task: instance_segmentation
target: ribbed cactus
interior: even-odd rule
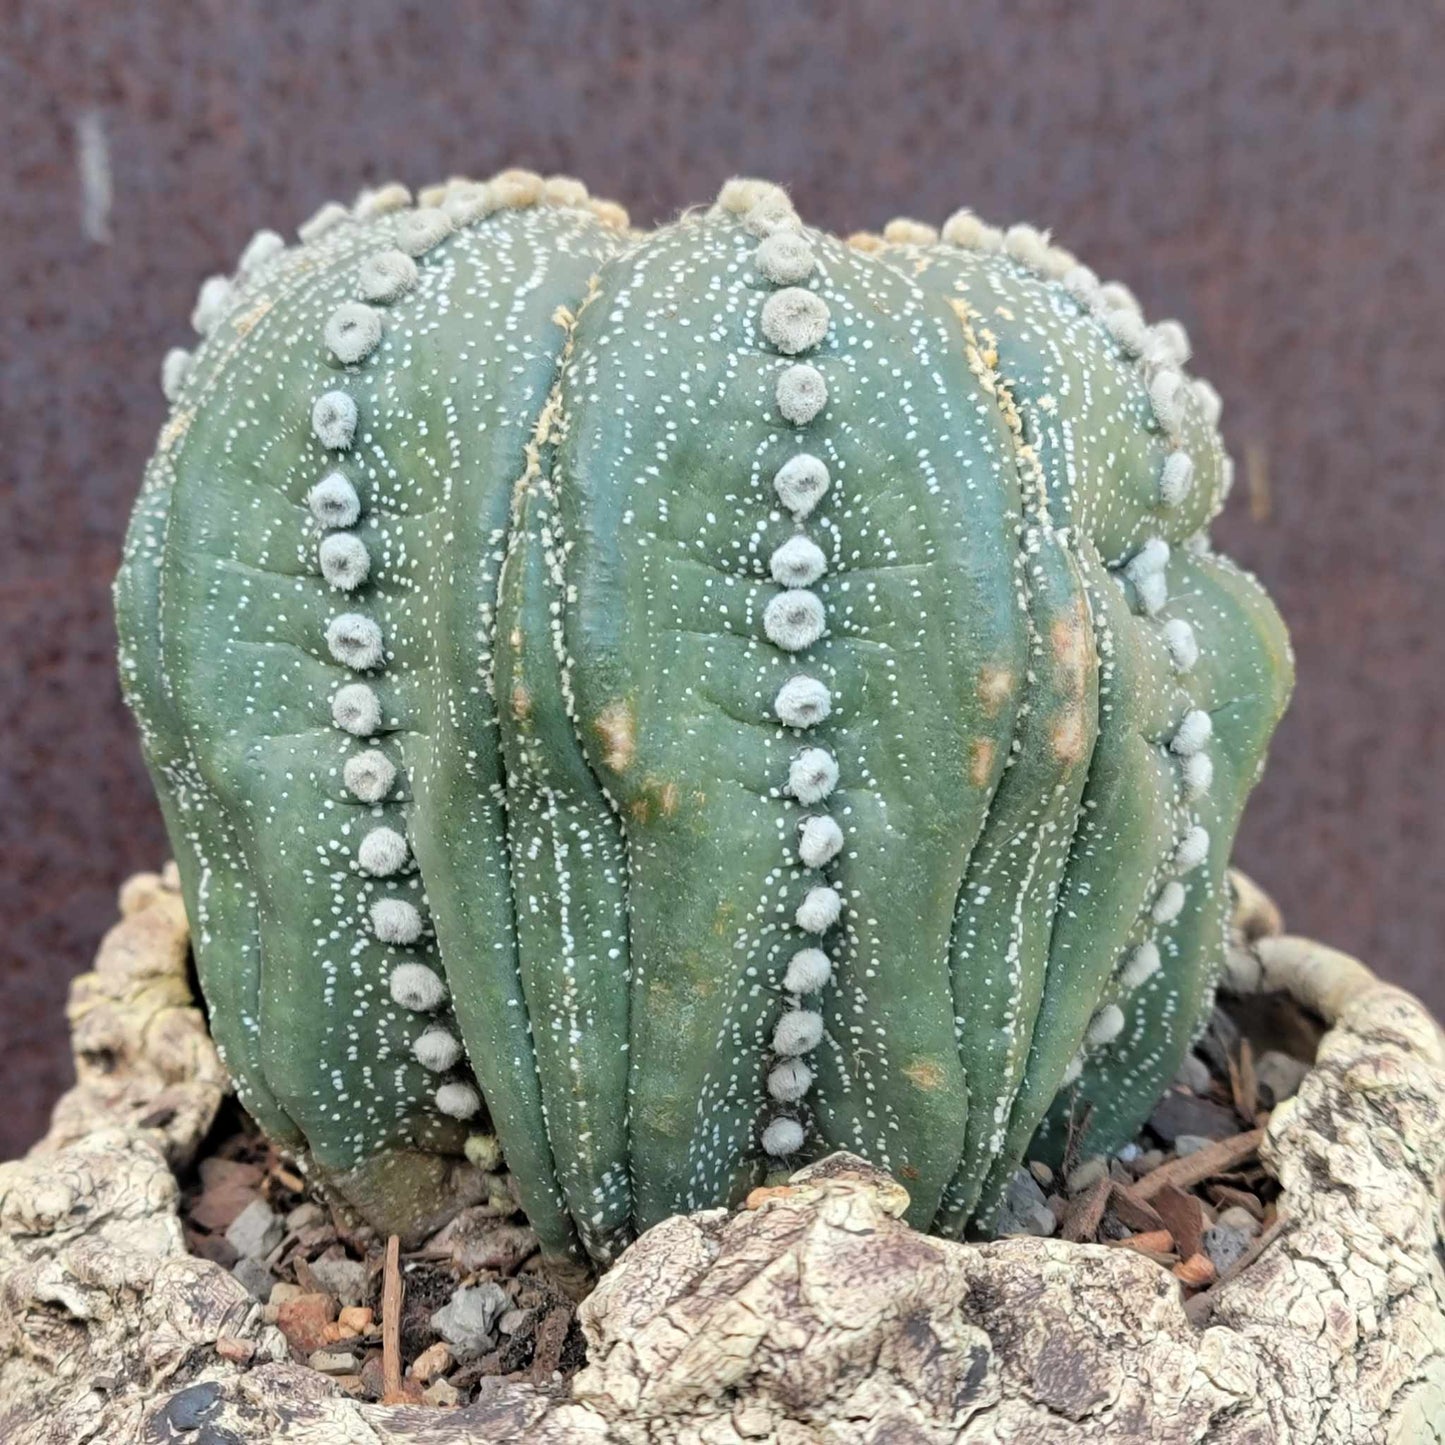
[[[471,1198],[494,1129],[543,1243],[605,1260],[637,1230],[675,1211],[733,1202],[770,1169],[843,1147],[888,1168],[908,1186],[914,1223],[953,1232],[988,1215],[1026,1146],[1057,1154],[1070,1113],[1099,1150],[1128,1140],[1178,1065],[1207,1007],[1222,952],[1227,851],[1291,681],[1285,632],[1257,584],[1211,550],[1204,530],[1229,487],[1213,389],[1184,377],[1188,340],[1026,226],[1001,233],[962,211],[939,233],[907,221],[845,243],[804,227],[775,186],[730,181],[714,207],[647,235],[573,181],[513,173],[410,197],[394,186],[318,213],[294,248],[263,232],[231,278],[206,282],[194,317],[204,344],[163,367],[173,410],[146,478],[118,587],[123,672],[179,858],[213,1030],[247,1108],[380,1226],[414,1236]]]

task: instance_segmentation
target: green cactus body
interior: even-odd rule
[[[163,376],[175,404],[137,508],[118,591],[123,673],[179,858],[214,1032],[248,1108],[379,1225],[415,1237],[484,1189],[467,1141],[494,1128],[545,1247],[606,1260],[637,1230],[675,1211],[733,1202],[776,1166],[846,1147],[891,1170],[909,1187],[913,1222],[956,1233],[989,1213],[1027,1145],[1053,1152],[1086,1101],[1092,1148],[1122,1144],[1148,1111],[1203,1016],[1221,956],[1227,847],[1290,685],[1285,634],[1258,585],[1209,551],[1204,532],[1228,485],[1213,392],[1181,375],[1188,344],[1026,227],[1000,234],[963,212],[939,235],[906,222],[847,244],[803,227],[776,187],[733,181],[712,208],[645,237],[575,183],[515,173],[410,199],[397,187],[319,213],[292,250],[263,232],[235,277],[202,288],[198,355],[171,354]]]

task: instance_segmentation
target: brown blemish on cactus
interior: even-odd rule
[[[980,671],[978,683],[978,697],[986,716],[995,718],[1013,695],[1014,677],[1010,669],[989,665]]]
[[[594,720],[592,725],[603,746],[603,762],[612,772],[625,773],[634,760],[636,745],[636,721],[631,703],[623,698],[605,706]]]
[[[927,1092],[934,1092],[943,1085],[945,1078],[944,1070],[933,1060],[917,1060],[901,1072],[921,1090]]]
[[[1086,719],[1082,710],[1072,708],[1057,717],[1050,729],[1050,745],[1054,756],[1060,763],[1075,764],[1083,759],[1087,750],[1087,738]]]
[[[969,777],[974,786],[980,788],[987,787],[992,778],[996,746],[991,738],[977,738],[971,744],[969,750]]]
[[[513,687],[511,695],[511,708],[513,717],[520,722],[524,722],[530,717],[532,709],[532,700],[531,695],[525,685],[519,683]]]

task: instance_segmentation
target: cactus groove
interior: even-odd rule
[[[1230,486],[1216,392],[1185,374],[1189,340],[1027,226],[1000,231],[962,210],[940,231],[906,220],[844,242],[803,226],[783,191],[760,181],[729,181],[713,207],[646,235],[575,181],[516,172],[421,193],[392,185],[316,213],[293,247],[266,231],[197,300],[198,349],[168,353],[161,378],[172,408],[137,504],[117,589],[122,674],[178,856],[213,1032],[247,1108],[378,1226],[414,1238],[480,1195],[495,1132],[546,1249],[606,1261],[638,1230],[674,1212],[734,1202],[771,1170],[844,1147],[893,1172],[910,1190],[912,1222],[953,1233],[987,1221],[1025,1148],[1058,1156],[1071,1119],[1103,1150],[1128,1140],[1179,1063],[1207,1008],[1222,956],[1228,848],[1291,684],[1287,637],[1259,585],[1210,549],[1207,530]]]

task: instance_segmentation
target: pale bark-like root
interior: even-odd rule
[[[0,1168],[0,1440],[25,1445],[168,1439],[164,1411],[180,1387],[206,1380],[221,1386],[210,1420],[249,1441],[408,1442],[516,1441],[534,1445],[688,1445],[1119,1441],[1330,1444],[1445,1440],[1445,1246],[1440,1227],[1445,1158],[1445,1039],[1422,1005],[1341,953],[1280,933],[1277,913],[1260,892],[1240,879],[1229,983],[1287,991],[1331,1024],[1298,1096],[1273,1111],[1262,1154],[1281,1184],[1280,1226],[1252,1263],[1185,1308],[1173,1277],[1132,1251],[1021,1237],[976,1247],[921,1236],[903,1224],[904,1190],[860,1161],[838,1154],[751,1198],[741,1212],[712,1211],[659,1224],[628,1251],[581,1308],[590,1362],[565,1392],[502,1383],[461,1411],[361,1404],[285,1356],[285,1343],[230,1274],[185,1252],[173,1170],[193,1155],[221,1097],[222,1073],[186,990],[185,928],[176,893],[152,876],[126,886],[126,915],[72,995],[80,1084],[57,1108],[53,1130],[27,1159]],[[246,1369],[214,1352],[222,1336],[256,1348]]]

